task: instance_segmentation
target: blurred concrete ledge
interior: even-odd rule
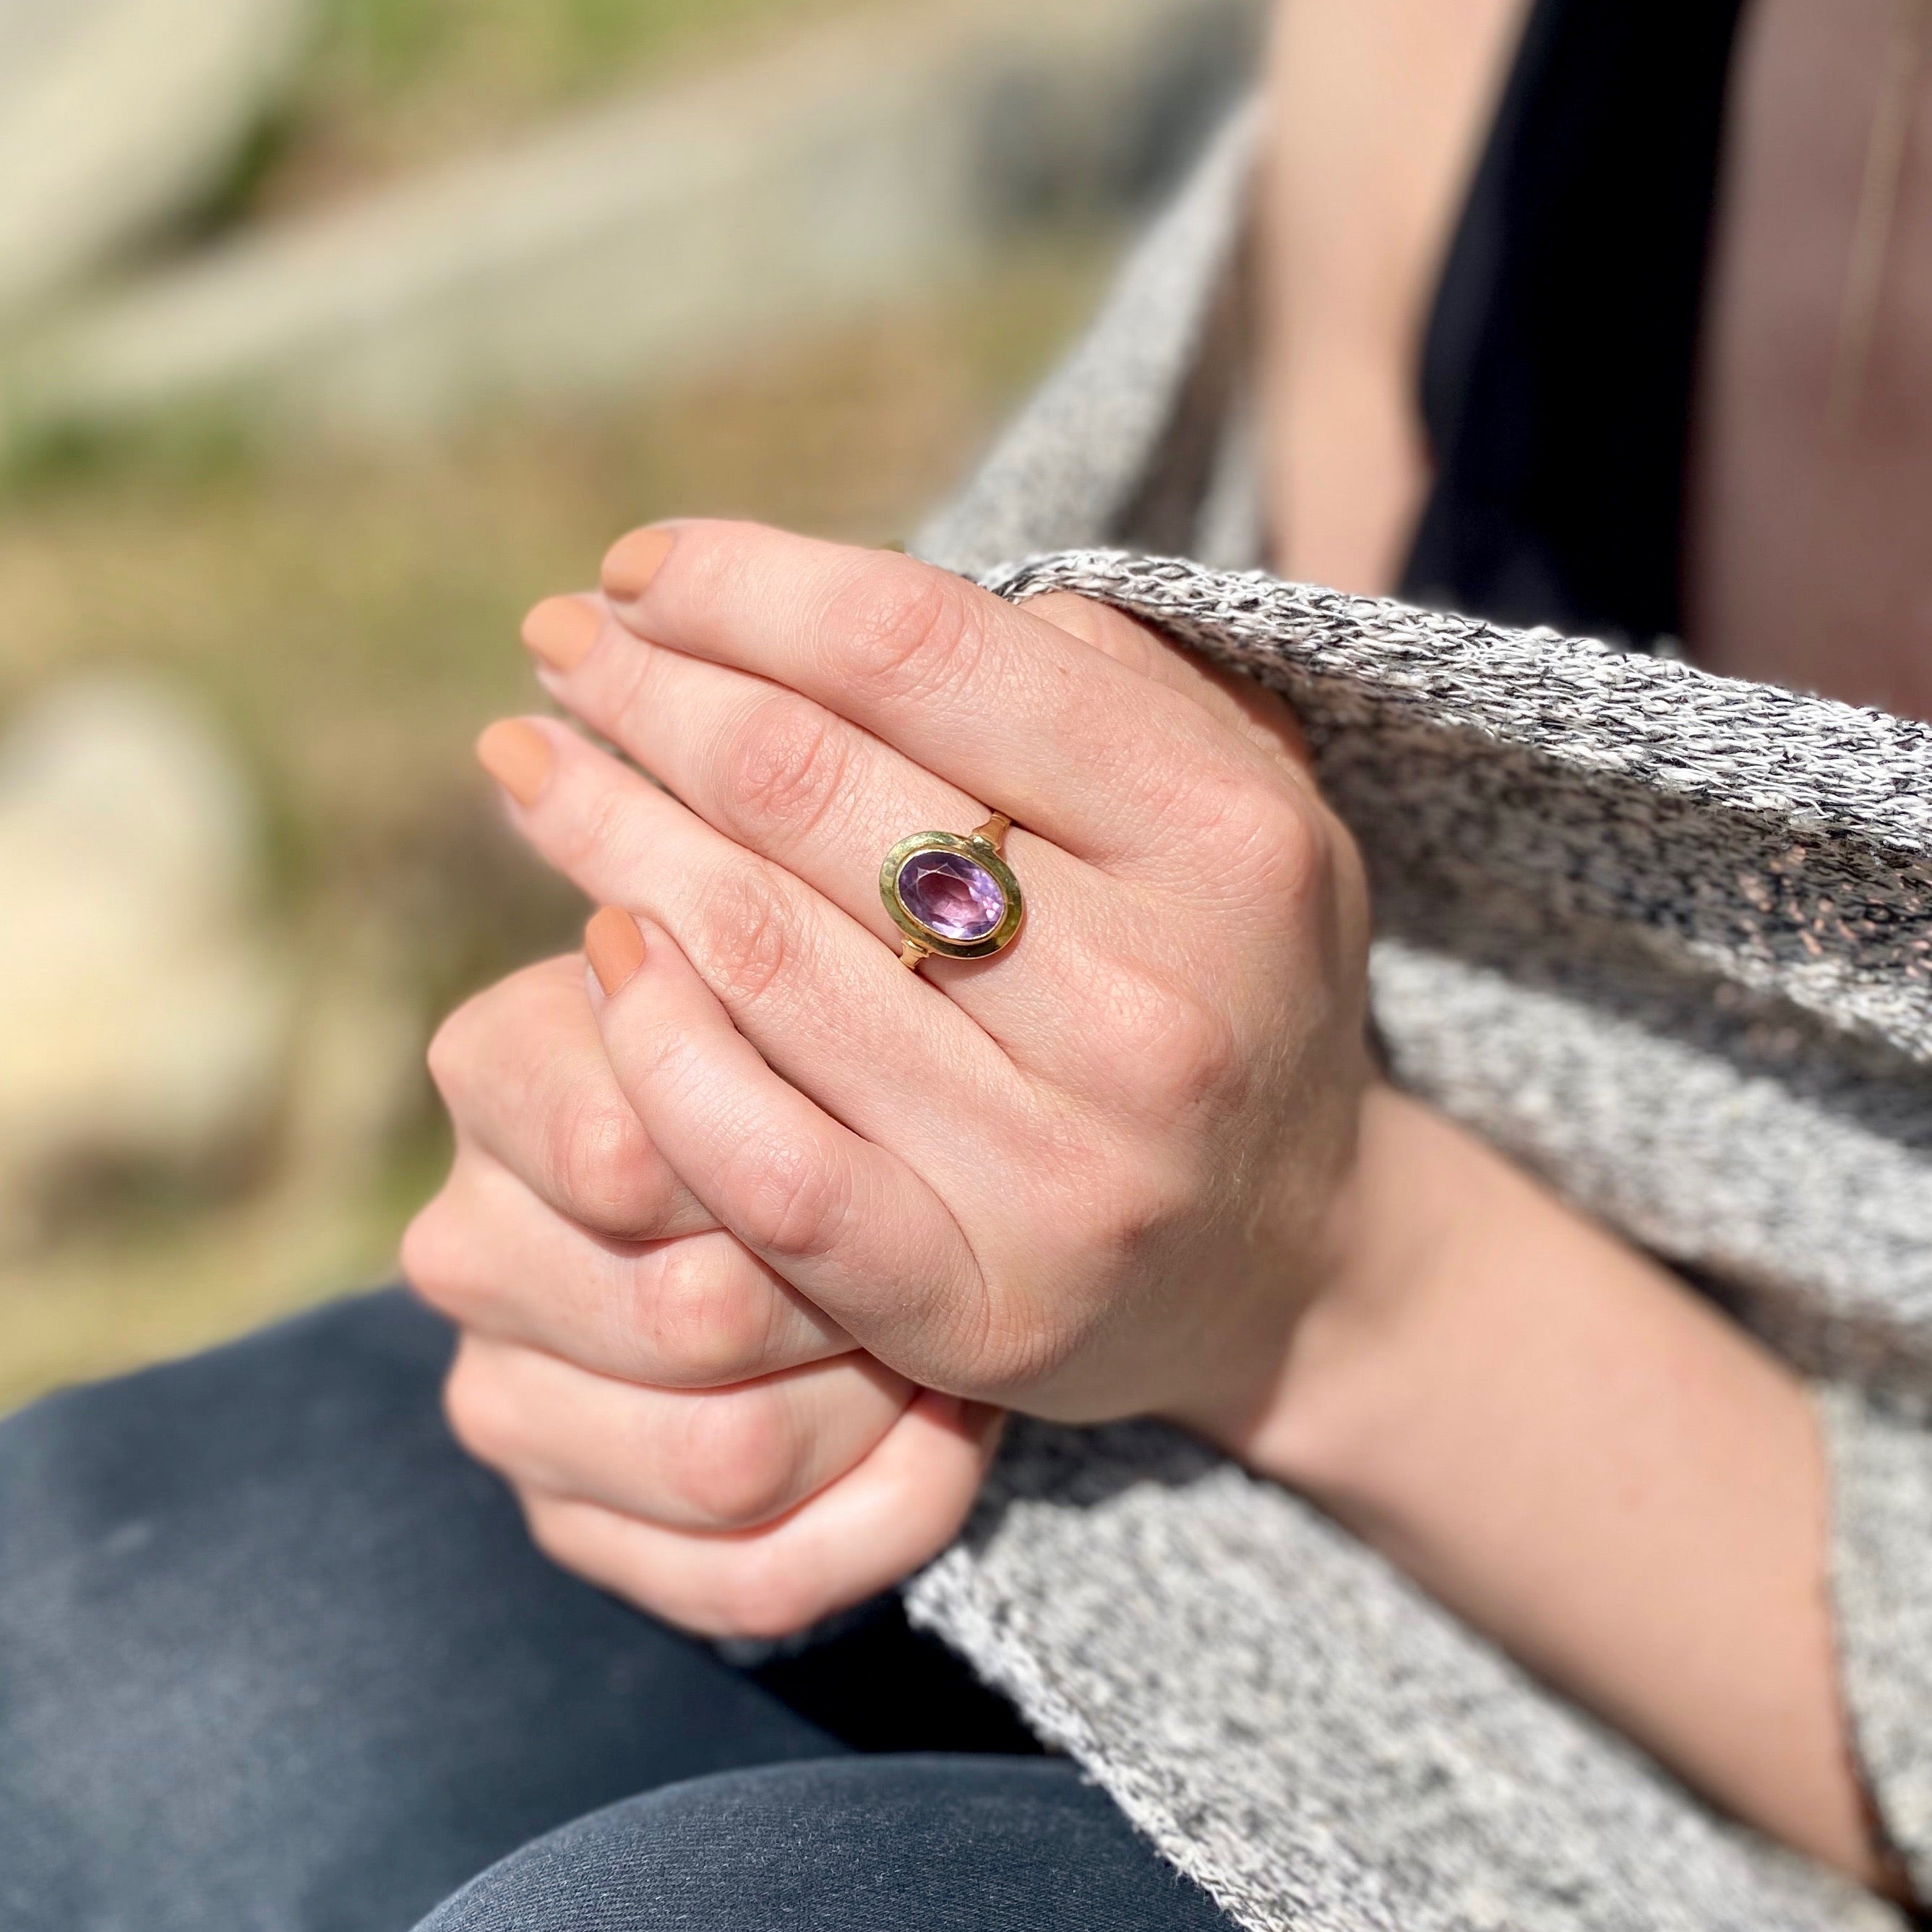
[[[505,151],[296,224],[250,232],[56,318],[0,358],[0,454],[172,412],[204,412],[255,432],[355,441],[416,435],[487,404],[600,392],[712,369],[752,345],[968,278],[1016,234],[1118,218],[1168,176],[1250,68],[1258,6],[1250,0],[904,0],[887,10],[841,19],[740,65],[589,113]]]
[[[19,315],[210,187],[292,69],[313,20],[311,0],[0,0],[0,315]]]

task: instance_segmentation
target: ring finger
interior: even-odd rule
[[[654,785],[556,720],[518,720],[493,725],[478,742],[478,754],[515,802],[514,821],[540,854],[594,899],[644,915],[666,930],[773,1073],[878,1148],[890,1148],[921,1175],[971,1184],[977,1154],[987,1140],[1019,1128],[1033,1099],[1012,1063],[969,1016],[902,970],[892,953],[788,869],[735,844]]]
[[[908,832],[934,829],[968,832],[987,818],[986,807],[866,731],[811,700],[740,670],[653,644],[620,625],[597,599],[549,599],[526,621],[525,640],[547,667],[539,675],[554,697],[592,729],[616,744],[705,820],[739,844],[784,866],[897,951],[902,937],[881,902],[879,858]],[[1148,924],[1144,895],[1022,829],[1012,833],[1008,856],[1035,905],[1052,909],[995,960],[928,962],[923,970],[1025,1065],[1052,1075],[1078,1034],[1064,1024],[1068,1012],[1088,1006],[1102,962],[1120,957]]]

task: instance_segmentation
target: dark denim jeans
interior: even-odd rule
[[[884,1604],[812,1649],[748,1672],[557,1570],[533,1552],[507,1492],[450,1442],[437,1404],[448,1331],[404,1296],[352,1300],[200,1359],[51,1399],[0,1424],[0,1926],[20,1932],[400,1932],[423,1918],[440,1932],[612,1932],[612,1928],[1116,1928],[1134,1932],[1227,1932],[1228,1921],[1138,1839],[1112,1804],[1064,1761],[1040,1755],[1011,1712]]]

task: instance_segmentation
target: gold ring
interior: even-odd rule
[[[972,960],[1002,952],[1017,936],[1025,916],[1022,889],[1004,856],[1004,843],[1012,820],[997,813],[966,837],[938,830],[914,833],[895,844],[882,861],[879,887],[886,909],[904,937],[899,962],[914,971],[930,956]]]

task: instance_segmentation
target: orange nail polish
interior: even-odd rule
[[[480,736],[476,747],[476,755],[483,768],[523,806],[532,805],[541,793],[550,773],[554,756],[549,741],[536,728],[520,720],[506,720],[492,724]]]
[[[595,608],[574,596],[560,596],[545,599],[531,609],[520,627],[522,641],[532,652],[556,670],[565,673],[575,668],[589,653],[600,629],[600,619]]]
[[[649,588],[675,542],[674,533],[662,528],[646,528],[632,532],[619,540],[606,555],[602,567],[601,582],[607,594],[618,602],[632,602],[640,598]]]
[[[645,941],[633,916],[618,908],[604,907],[594,914],[586,924],[584,936],[585,952],[604,995],[612,996],[628,982],[644,962]]]

